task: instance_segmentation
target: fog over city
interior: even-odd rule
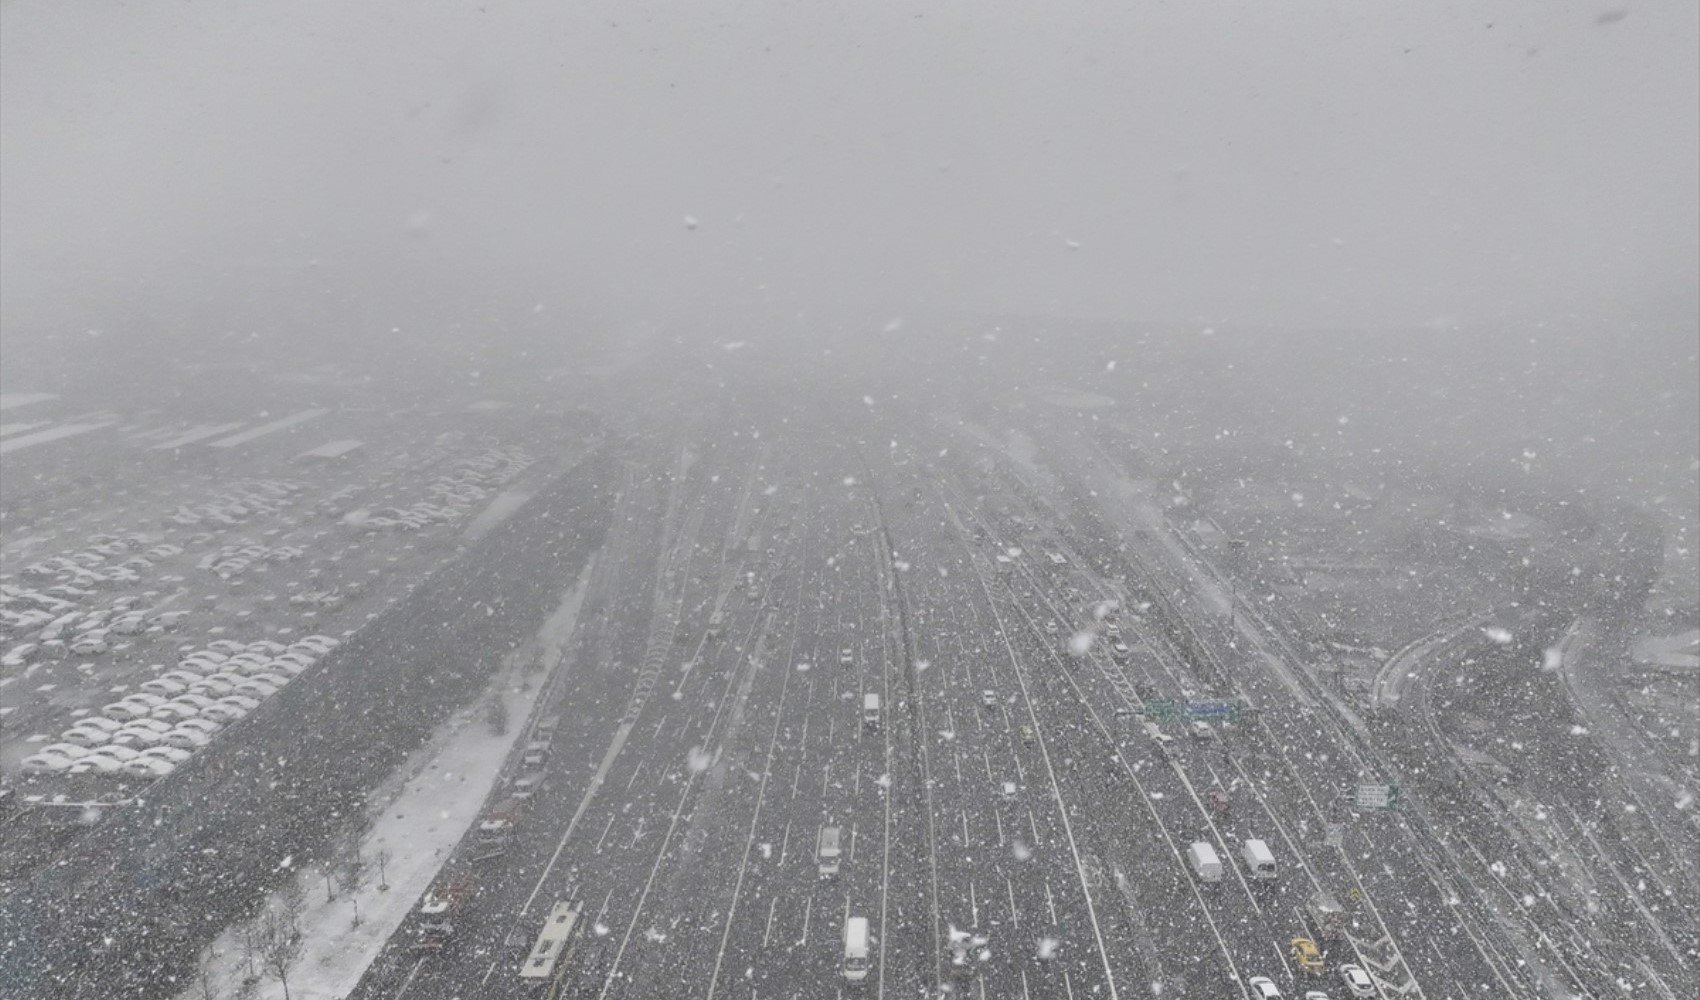
[[[16,997],[1356,997],[1684,997],[1700,987],[1700,376],[1700,20],[1686,3],[1343,3],[682,2],[16,3],[0,9],[0,1000]]]

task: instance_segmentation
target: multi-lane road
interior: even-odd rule
[[[1449,793],[1429,798],[1375,729],[1301,668],[1293,645],[1115,485],[1122,474],[1104,455],[1060,456],[1050,467],[974,460],[945,434],[923,445],[874,428],[855,444],[825,417],[751,435],[654,439],[634,469],[597,576],[609,610],[586,623],[537,717],[556,715],[543,789],[524,803],[511,840],[496,848],[470,833],[437,882],[472,886],[449,914],[455,931],[420,949],[418,919],[406,922],[360,985],[359,997],[542,996],[1249,997],[1248,979],[1267,975],[1294,997],[1311,988],[1347,996],[1335,969],[1348,961],[1375,974],[1377,995],[1439,998],[1603,995],[1625,982],[1650,996],[1681,995],[1692,981],[1691,907],[1648,898],[1626,878],[1601,888],[1638,924],[1607,936],[1553,891],[1561,876],[1515,831],[1471,815],[1483,793],[1446,771]],[[1306,977],[1288,957],[1290,939],[1320,934],[1309,907],[1324,895],[1343,906],[1347,934],[1326,942],[1328,973]],[[538,980],[517,974],[556,903],[580,909],[572,938]],[[858,916],[872,929],[867,979],[844,978],[844,926]],[[1348,795],[1358,784],[1398,784],[1408,789],[1399,810],[1358,809]],[[1255,879],[1240,859],[1246,839],[1266,841],[1280,866],[1276,879]],[[1203,840],[1225,861],[1220,882],[1197,879],[1184,855]],[[839,872],[822,876],[816,850],[824,827],[840,831]],[[1193,729],[1184,708],[1226,703],[1240,714]],[[877,724],[864,711],[867,695],[879,696]]]

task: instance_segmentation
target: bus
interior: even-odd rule
[[[521,966],[518,974],[521,979],[551,979],[580,925],[581,904],[563,901],[553,906],[529,954]]]

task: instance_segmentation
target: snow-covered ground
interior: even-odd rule
[[[359,848],[369,870],[362,886],[330,896],[322,868],[303,869],[296,878],[304,903],[298,918],[303,944],[288,976],[291,1000],[329,1000],[346,996],[432,882],[476,817],[535,704],[559,665],[590,579],[592,562],[532,643],[523,644],[508,656],[485,696],[446,721],[426,744],[369,801],[370,827]],[[283,1000],[282,982],[261,970],[258,957],[249,962],[248,925],[233,925],[214,941],[203,957],[202,972],[179,1000],[242,997]],[[499,697],[506,704],[509,722],[506,733],[496,736],[487,721],[490,702]],[[272,897],[269,907],[282,908],[283,892]],[[380,882],[377,860],[386,857]]]

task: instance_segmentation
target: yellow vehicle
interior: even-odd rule
[[[1325,971],[1326,965],[1316,943],[1308,938],[1295,936],[1290,943],[1290,956],[1300,971],[1313,975],[1320,975]]]

